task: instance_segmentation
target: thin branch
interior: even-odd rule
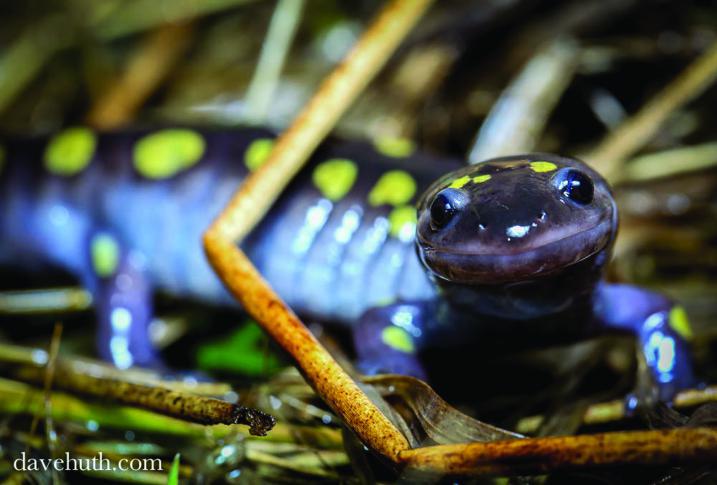
[[[540,474],[555,470],[587,468],[633,464],[656,465],[683,463],[714,463],[717,458],[717,430],[710,428],[681,428],[668,430],[618,432],[586,435],[550,437],[492,442],[435,446],[402,451],[399,455],[401,463],[426,472],[469,475],[513,475]]]
[[[135,407],[120,405],[116,403],[82,399],[60,391],[53,391],[51,416],[57,421],[78,423],[83,426],[93,423],[101,428],[128,429],[148,433],[189,438],[208,437],[216,439],[237,434],[246,435],[245,428],[237,425],[221,425],[203,426]],[[44,400],[41,391],[23,382],[0,377],[0,413],[8,415],[42,415],[44,411]],[[327,427],[292,425],[285,423],[277,423],[268,436],[261,439],[279,442],[295,442],[299,440],[321,448],[342,449],[341,430]]]
[[[237,244],[256,225],[322,139],[357,96],[375,75],[430,4],[430,0],[394,0],[385,7],[344,60],[325,80],[313,98],[295,120],[291,127],[279,138],[267,162],[247,180],[204,235],[205,250],[214,269],[248,313],[260,323],[271,337],[295,359],[307,380],[320,396],[368,446],[393,460],[399,451],[409,447],[408,442],[361,390],[264,280]]]
[[[432,0],[394,0],[388,4],[372,23],[343,61],[327,76],[313,97],[295,119],[292,124],[278,139],[267,161],[246,180],[208,231],[234,242],[241,241],[261,219],[321,141],[330,131],[338,120],[387,60],[401,41],[427,8]]]
[[[250,427],[250,434],[263,436],[275,426],[275,418],[261,411],[213,398],[184,393],[157,386],[137,384],[124,381],[69,372],[59,368],[56,372],[56,387],[75,392],[116,401],[122,403],[140,407],[162,414],[191,422],[208,425],[219,424],[242,424]]]

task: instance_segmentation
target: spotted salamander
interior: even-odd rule
[[[384,138],[373,143],[326,141],[242,246],[268,281],[299,314],[322,320],[352,324],[360,367],[369,372],[388,371],[425,377],[418,352],[430,343],[507,340],[520,336],[536,342],[584,338],[609,331],[634,333],[663,399],[693,383],[689,351],[690,328],[683,309],[662,296],[633,286],[603,283],[600,277],[610,254],[617,227],[617,211],[608,186],[598,174],[578,160],[543,154],[498,158],[467,167],[455,160],[439,159],[415,151],[409,141]],[[155,288],[220,304],[233,301],[205,261],[199,236],[247,174],[262,164],[273,145],[273,133],[259,129],[198,131],[182,128],[102,134],[76,126],[47,139],[10,140],[3,144],[0,162],[0,262],[30,265],[43,260],[69,270],[91,291],[99,322],[99,353],[120,367],[157,364],[158,358],[147,337]]]

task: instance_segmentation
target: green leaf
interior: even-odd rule
[[[167,485],[178,485],[179,481],[179,475],[180,455],[178,452],[174,457],[168,476]]]

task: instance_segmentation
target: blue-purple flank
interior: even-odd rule
[[[687,341],[692,335],[683,309],[657,294],[636,287],[601,283],[604,264],[608,262],[617,226],[617,211],[608,186],[599,175],[578,160],[541,153],[495,159],[471,166],[418,153],[407,139],[383,139],[372,143],[330,141],[322,145],[243,246],[266,279],[299,314],[324,321],[352,325],[360,366],[367,372],[396,372],[425,377],[418,353],[430,343],[512,341],[516,335],[534,345],[585,338],[612,330],[634,333],[663,399],[694,383]],[[201,234],[249,172],[259,167],[272,147],[273,134],[261,129],[198,131],[183,128],[101,134],[77,126],[48,139],[7,140],[0,149],[0,262],[31,267],[45,261],[70,271],[91,291],[99,322],[98,342],[100,354],[120,367],[158,364],[158,357],[146,334],[152,316],[152,294],[156,289],[213,303],[233,302],[208,265],[200,245]]]

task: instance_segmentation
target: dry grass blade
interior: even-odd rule
[[[617,171],[625,160],[642,148],[655,134],[669,116],[683,105],[701,94],[706,88],[712,84],[717,76],[717,41],[667,86],[650,100],[640,111],[621,125],[589,153],[583,157],[611,181],[618,177]]]
[[[166,24],[151,33],[130,59],[125,71],[108,92],[99,99],[87,116],[87,124],[102,129],[112,129],[130,122],[147,99],[160,85],[190,43],[192,30],[190,24]]]

